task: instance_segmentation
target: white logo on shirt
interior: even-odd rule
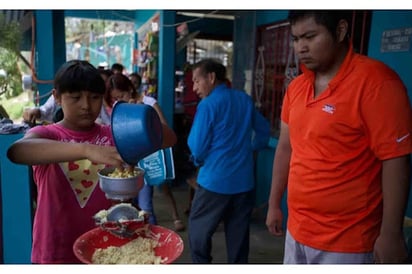
[[[408,136],[409,138],[410,133],[407,134],[401,137],[396,139],[396,142],[399,143],[406,139]]]
[[[323,111],[328,113],[330,114],[334,114],[335,110],[335,107],[334,106],[329,104],[325,104],[322,109]]]

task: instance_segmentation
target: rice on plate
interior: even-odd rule
[[[156,256],[155,253],[154,248],[158,245],[158,241],[150,238],[139,237],[119,247],[114,246],[110,246],[106,248],[100,248],[96,249],[92,257],[92,263],[95,264],[158,264],[162,263],[162,259],[160,256]]]

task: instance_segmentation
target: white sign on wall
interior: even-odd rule
[[[409,51],[410,49],[410,44],[412,37],[412,27],[408,28],[404,28],[388,30],[383,31],[382,35],[381,44],[381,52],[402,52]]]

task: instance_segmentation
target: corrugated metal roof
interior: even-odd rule
[[[6,25],[7,24],[12,22],[16,22],[19,23],[21,31],[24,33],[25,32],[31,28],[32,22],[33,11],[31,10],[0,10],[0,14],[4,17]]]
[[[20,22],[21,20],[24,16],[27,11],[23,10],[0,10],[0,13],[3,14],[4,18],[5,18],[5,22],[8,23],[15,21],[16,22]]]

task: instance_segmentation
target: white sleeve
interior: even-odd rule
[[[53,116],[55,111],[57,107],[57,105],[54,99],[54,97],[52,94],[45,103],[39,107],[40,112],[41,116],[40,115],[40,120],[47,121],[53,121]]]
[[[144,95],[143,98],[143,103],[152,107],[153,107],[154,104],[158,102],[157,101],[155,98],[148,96]]]

